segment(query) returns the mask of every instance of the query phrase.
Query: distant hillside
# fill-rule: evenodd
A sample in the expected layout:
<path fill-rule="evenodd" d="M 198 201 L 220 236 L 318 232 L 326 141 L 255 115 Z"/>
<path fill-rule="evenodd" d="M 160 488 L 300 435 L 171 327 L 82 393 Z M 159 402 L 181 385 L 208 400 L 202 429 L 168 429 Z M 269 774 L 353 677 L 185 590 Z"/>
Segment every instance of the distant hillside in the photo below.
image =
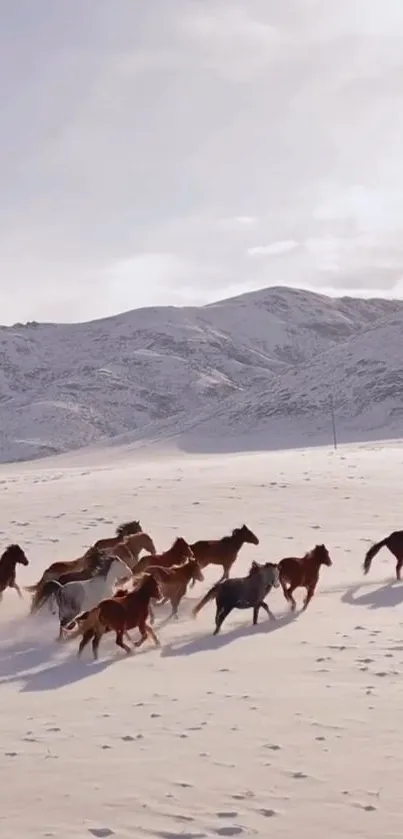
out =
<path fill-rule="evenodd" d="M 161 307 L 136 310 L 115 317 L 78 325 L 31 324 L 0 328 L 0 460 L 4 462 L 66 451 L 96 442 L 111 441 L 118 437 L 140 442 L 176 435 L 181 444 L 198 449 L 198 437 L 218 448 L 222 437 L 261 436 L 267 448 L 280 439 L 288 423 L 290 438 L 328 428 L 328 402 L 332 393 L 339 419 L 358 430 L 386 429 L 401 422 L 403 367 L 400 362 L 403 333 L 403 301 L 332 298 L 304 291 L 274 287 L 202 307 Z"/>

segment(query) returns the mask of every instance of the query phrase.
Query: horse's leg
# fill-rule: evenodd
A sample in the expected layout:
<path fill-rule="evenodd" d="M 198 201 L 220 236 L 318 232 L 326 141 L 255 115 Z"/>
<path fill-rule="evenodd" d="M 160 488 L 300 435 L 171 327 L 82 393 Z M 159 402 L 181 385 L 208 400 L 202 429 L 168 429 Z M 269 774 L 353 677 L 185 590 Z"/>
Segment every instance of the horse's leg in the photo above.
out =
<path fill-rule="evenodd" d="M 316 581 L 315 583 L 310 585 L 311 586 L 307 586 L 307 592 L 302 609 L 302 612 L 306 610 L 309 603 L 314 595 L 316 586 Z"/>
<path fill-rule="evenodd" d="M 139 640 L 134 643 L 134 646 L 137 648 L 141 646 L 146 640 L 148 635 L 146 621 L 145 619 L 138 622 L 138 628 L 141 636 Z"/>
<path fill-rule="evenodd" d="M 210 564 L 209 562 L 205 563 L 204 564 L 201 560 L 197 562 L 199 562 L 199 566 L 202 571 Z M 196 580 L 194 577 L 190 583 L 189 588 L 191 588 L 191 589 L 195 586 L 196 582 Z"/>
<path fill-rule="evenodd" d="M 80 657 L 85 647 L 89 642 L 94 635 L 95 634 L 93 628 L 89 629 L 84 633 L 79 646 L 77 655 Z"/>
<path fill-rule="evenodd" d="M 398 558 L 396 566 L 396 577 L 399 582 L 401 579 L 401 570 L 403 566 L 403 556 Z"/>
<path fill-rule="evenodd" d="M 125 650 L 127 654 L 130 654 L 132 651 L 131 647 L 124 643 L 123 639 L 124 631 L 123 629 L 116 631 L 116 637 L 115 641 L 118 646 Z"/>
<path fill-rule="evenodd" d="M 11 587 L 16 590 L 17 594 L 19 595 L 20 599 L 23 599 L 23 595 L 19 586 L 16 582 L 14 582 Z"/>
<path fill-rule="evenodd" d="M 152 639 L 155 645 L 157 646 L 161 646 L 159 639 L 154 631 L 151 626 L 146 623 L 145 626 L 147 633 Z"/>
<path fill-rule="evenodd" d="M 216 627 L 212 635 L 217 635 L 219 632 L 223 623 L 226 618 L 231 612 L 233 607 L 221 607 L 217 609 L 215 621 Z"/>
<path fill-rule="evenodd" d="M 151 607 L 151 603 L 149 606 L 149 619 L 151 624 L 154 624 L 155 616 L 154 618 L 154 613 Z"/>
<path fill-rule="evenodd" d="M 182 586 L 175 591 L 170 599 L 172 608 L 172 612 L 171 613 L 170 618 L 174 618 L 178 621 L 178 609 L 181 601 L 186 591 L 187 585 Z"/>
<path fill-rule="evenodd" d="M 280 577 L 280 583 L 282 588 L 283 594 L 287 602 L 290 602 L 289 594 L 288 593 L 287 586 L 285 580 Z"/>
<path fill-rule="evenodd" d="M 254 607 L 253 608 L 253 625 L 256 625 L 258 622 L 258 617 L 261 603 L 260 605 L 260 603 Z"/>
<path fill-rule="evenodd" d="M 291 611 L 295 611 L 297 607 L 296 601 L 295 600 L 293 596 L 293 593 L 295 589 L 291 584 L 285 593 L 285 589 L 284 591 L 286 598 L 291 604 Z"/>
<path fill-rule="evenodd" d="M 258 609 L 261 608 L 263 608 L 264 609 L 271 620 L 276 620 L 276 618 L 269 608 L 266 602 L 262 601 L 259 604 Z"/>
<path fill-rule="evenodd" d="M 94 661 L 98 659 L 98 655 L 99 647 L 102 636 L 105 633 L 98 631 L 94 631 L 92 630 L 93 635 L 92 640 L 92 648 Z"/>

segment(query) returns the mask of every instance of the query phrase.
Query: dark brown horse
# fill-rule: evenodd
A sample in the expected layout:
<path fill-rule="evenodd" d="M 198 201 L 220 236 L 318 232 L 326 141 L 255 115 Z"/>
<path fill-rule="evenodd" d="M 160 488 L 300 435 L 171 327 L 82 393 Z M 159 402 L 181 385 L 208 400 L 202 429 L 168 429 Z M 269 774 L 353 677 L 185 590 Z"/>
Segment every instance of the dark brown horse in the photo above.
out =
<path fill-rule="evenodd" d="M 363 570 L 364 574 L 368 574 L 374 557 L 383 547 L 387 547 L 397 561 L 396 568 L 396 576 L 397 580 L 401 580 L 401 570 L 403 566 L 403 531 L 394 531 L 387 537 L 381 541 L 373 545 L 367 552 L 363 565 Z"/>
<path fill-rule="evenodd" d="M 135 642 L 134 647 L 140 647 L 149 635 L 158 647 L 160 643 L 148 621 L 151 599 L 161 600 L 161 591 L 158 583 L 154 576 L 146 572 L 141 577 L 132 591 L 123 596 L 122 593 L 115 597 L 103 600 L 93 609 L 80 615 L 73 621 L 65 627 L 65 633 L 83 634 L 79 647 L 78 653 L 79 657 L 86 645 L 92 640 L 92 646 L 94 658 L 98 658 L 98 650 L 101 638 L 106 633 L 113 630 L 116 634 L 116 644 L 128 653 L 132 652 L 131 648 L 123 642 L 123 637 L 131 629 L 138 627 L 141 635 L 140 640 Z"/>
<path fill-rule="evenodd" d="M 16 581 L 16 565 L 20 564 L 24 566 L 28 566 L 29 562 L 22 548 L 17 544 L 10 544 L 3 553 L 0 559 L 0 602 L 4 592 L 7 588 L 15 589 L 21 599 L 23 595 Z"/>
<path fill-rule="evenodd" d="M 214 540 L 200 540 L 190 545 L 194 555 L 202 569 L 209 565 L 216 565 L 221 566 L 223 570 L 223 574 L 219 581 L 229 579 L 230 571 L 237 558 L 239 552 L 243 545 L 247 543 L 255 545 L 259 545 L 259 539 L 244 523 L 242 527 L 234 529 L 230 536 L 225 536 L 220 539 Z"/>
<path fill-rule="evenodd" d="M 294 589 L 301 587 L 306 589 L 306 596 L 304 602 L 302 611 L 305 611 L 314 594 L 319 579 L 320 567 L 323 565 L 329 567 L 333 564 L 326 548 L 323 544 L 317 546 L 311 551 L 301 558 L 290 557 L 284 558 L 279 562 L 280 580 L 285 599 L 290 603 L 292 612 L 296 609 L 296 602 L 293 596 Z"/>
<path fill-rule="evenodd" d="M 152 574 L 158 581 L 162 594 L 163 602 L 169 601 L 172 607 L 172 611 L 169 619 L 173 617 L 178 620 L 178 609 L 181 601 L 186 593 L 189 582 L 203 582 L 204 576 L 197 561 L 193 558 L 189 558 L 183 563 L 169 567 L 164 567 L 153 565 L 147 566 L 147 572 Z M 153 615 L 150 608 L 150 616 Z"/>

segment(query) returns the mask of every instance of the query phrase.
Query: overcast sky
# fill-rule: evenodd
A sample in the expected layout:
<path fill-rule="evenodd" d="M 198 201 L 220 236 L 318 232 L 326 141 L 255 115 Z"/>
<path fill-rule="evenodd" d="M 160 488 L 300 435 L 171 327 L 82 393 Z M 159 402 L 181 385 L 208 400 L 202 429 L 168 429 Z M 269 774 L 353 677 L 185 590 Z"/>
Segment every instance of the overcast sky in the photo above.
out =
<path fill-rule="evenodd" d="M 334 293 L 403 293 L 403 0 L 56 0 L 0 0 L 0 323 L 28 320 L 84 320 L 143 305 L 199 303 L 267 285 L 288 284 Z"/>

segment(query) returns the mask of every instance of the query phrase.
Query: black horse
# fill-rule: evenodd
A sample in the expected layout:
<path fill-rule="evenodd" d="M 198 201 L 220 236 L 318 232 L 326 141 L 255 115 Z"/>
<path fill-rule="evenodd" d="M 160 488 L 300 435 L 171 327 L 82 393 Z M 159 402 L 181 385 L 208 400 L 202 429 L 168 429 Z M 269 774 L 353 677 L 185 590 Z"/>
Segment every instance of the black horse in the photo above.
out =
<path fill-rule="evenodd" d="M 263 608 L 271 619 L 275 618 L 264 600 L 272 587 L 276 588 L 280 585 L 278 564 L 270 563 L 260 564 L 253 561 L 247 577 L 229 579 L 216 583 L 193 609 L 193 618 L 209 602 L 215 598 L 216 604 L 216 615 L 215 619 L 216 627 L 213 635 L 218 634 L 223 623 L 226 618 L 234 608 L 241 609 L 253 609 L 253 625 L 257 623 L 260 608 Z"/>

